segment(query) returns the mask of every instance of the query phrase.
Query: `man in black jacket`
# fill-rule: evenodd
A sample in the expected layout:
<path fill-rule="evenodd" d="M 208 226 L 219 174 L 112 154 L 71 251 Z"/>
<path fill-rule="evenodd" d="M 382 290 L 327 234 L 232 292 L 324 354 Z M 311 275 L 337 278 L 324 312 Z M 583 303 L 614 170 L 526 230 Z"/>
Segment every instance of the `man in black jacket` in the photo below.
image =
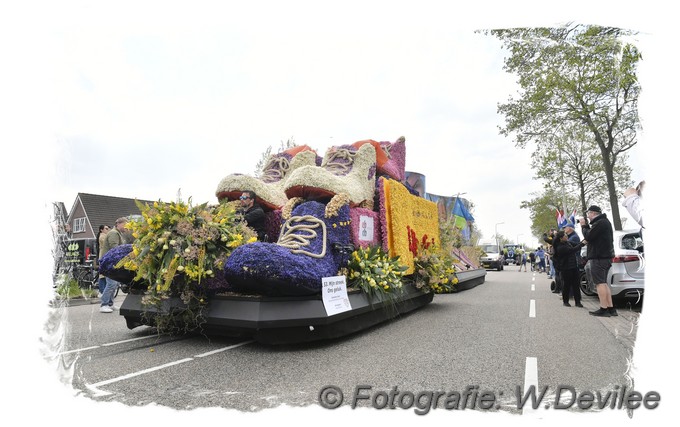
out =
<path fill-rule="evenodd" d="M 608 271 L 611 266 L 614 255 L 613 236 L 613 229 L 610 222 L 598 206 L 593 205 L 588 208 L 586 215 L 590 223 L 589 225 L 585 218 L 580 219 L 581 226 L 585 241 L 587 241 L 587 249 L 588 267 L 590 270 L 592 279 L 595 284 L 600 304 L 600 308 L 595 311 L 589 312 L 591 315 L 603 317 L 617 316 L 618 314 L 613 306 L 611 290 L 606 282 Z"/>
<path fill-rule="evenodd" d="M 260 205 L 255 202 L 256 198 L 256 194 L 252 191 L 242 191 L 242 195 L 239 197 L 241 205 L 242 213 L 246 222 L 257 234 L 258 241 L 264 241 L 266 236 L 265 219 L 265 214 Z"/>
<path fill-rule="evenodd" d="M 553 258 L 556 272 L 559 272 L 559 276 L 563 286 L 562 295 L 564 306 L 570 307 L 569 300 L 571 295 L 573 295 L 576 307 L 583 307 L 581 303 L 581 299 L 579 275 L 577 260 L 575 255 L 585 244 L 580 241 L 575 245 L 569 241 L 566 231 L 561 230 L 553 237 L 553 242 L 554 254 Z"/>

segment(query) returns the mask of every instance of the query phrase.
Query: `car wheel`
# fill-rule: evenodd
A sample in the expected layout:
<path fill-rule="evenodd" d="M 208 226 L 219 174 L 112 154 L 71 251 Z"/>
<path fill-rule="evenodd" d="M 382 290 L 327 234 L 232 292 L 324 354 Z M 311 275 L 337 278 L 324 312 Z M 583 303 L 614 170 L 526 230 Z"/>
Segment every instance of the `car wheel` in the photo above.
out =
<path fill-rule="evenodd" d="M 585 272 L 581 272 L 579 279 L 580 281 L 580 288 L 582 293 L 588 296 L 593 296 L 597 294 L 597 293 L 592 291 L 590 288 Z"/>

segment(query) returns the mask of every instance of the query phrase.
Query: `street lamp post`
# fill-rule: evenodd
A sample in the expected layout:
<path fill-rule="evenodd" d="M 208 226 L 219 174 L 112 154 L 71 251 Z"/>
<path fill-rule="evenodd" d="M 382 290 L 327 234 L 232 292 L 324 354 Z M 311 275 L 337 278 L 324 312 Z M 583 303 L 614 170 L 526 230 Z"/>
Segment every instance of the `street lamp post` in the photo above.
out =
<path fill-rule="evenodd" d="M 497 229 L 497 225 L 500 225 L 505 223 L 503 222 L 499 223 L 496 223 L 495 226 L 495 238 L 497 246 L 500 250 L 499 246 L 499 243 Z"/>

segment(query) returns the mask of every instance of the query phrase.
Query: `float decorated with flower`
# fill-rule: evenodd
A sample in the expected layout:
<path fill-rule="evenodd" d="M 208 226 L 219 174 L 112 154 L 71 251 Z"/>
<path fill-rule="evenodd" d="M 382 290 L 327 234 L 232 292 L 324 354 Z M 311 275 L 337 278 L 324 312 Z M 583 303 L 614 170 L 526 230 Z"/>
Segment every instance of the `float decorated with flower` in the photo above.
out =
<path fill-rule="evenodd" d="M 275 344 L 334 338 L 358 331 L 429 304 L 436 293 L 456 292 L 463 274 L 466 282 L 484 282 L 484 270 L 462 271 L 460 259 L 452 254 L 449 238 L 450 230 L 440 219 L 437 204 L 421 196 L 405 181 L 405 138 L 393 142 L 368 140 L 329 148 L 322 158 L 309 146 L 296 146 L 269 157 L 259 175 L 230 174 L 222 179 L 215 190 L 217 204 L 182 202 L 140 204 L 141 219 L 128 223 L 135 242 L 112 249 L 100 262 L 100 272 L 131 286 L 120 310 L 130 328 L 146 325 L 165 330 L 200 330 L 253 338 L 258 341 Z M 259 241 L 240 213 L 238 197 L 245 191 L 253 191 L 266 216 L 266 237 Z"/>

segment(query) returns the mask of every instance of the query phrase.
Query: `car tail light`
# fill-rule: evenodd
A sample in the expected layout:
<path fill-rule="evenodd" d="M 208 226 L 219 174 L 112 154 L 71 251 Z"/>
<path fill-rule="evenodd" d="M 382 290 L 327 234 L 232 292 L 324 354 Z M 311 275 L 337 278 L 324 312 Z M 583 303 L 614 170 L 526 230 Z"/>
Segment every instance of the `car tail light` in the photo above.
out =
<path fill-rule="evenodd" d="M 640 261 L 640 257 L 636 255 L 623 255 L 621 256 L 616 256 L 612 259 L 612 263 L 620 263 L 631 262 Z"/>

